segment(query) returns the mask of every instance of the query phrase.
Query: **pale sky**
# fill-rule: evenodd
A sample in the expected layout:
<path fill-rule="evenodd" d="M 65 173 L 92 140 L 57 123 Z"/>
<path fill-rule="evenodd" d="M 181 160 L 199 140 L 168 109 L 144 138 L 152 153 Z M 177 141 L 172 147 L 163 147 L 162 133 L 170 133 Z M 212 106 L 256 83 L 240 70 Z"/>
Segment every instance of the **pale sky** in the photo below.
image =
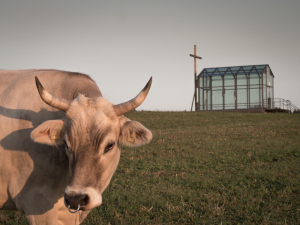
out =
<path fill-rule="evenodd" d="M 0 69 L 57 69 L 84 73 L 90 75 L 98 85 L 105 98 L 116 104 L 126 101 L 136 96 L 152 75 L 153 79 L 152 87 L 146 100 L 137 110 L 148 110 L 175 111 L 190 110 L 194 89 L 194 60 L 188 55 L 193 53 L 195 44 L 197 46 L 197 54 L 204 59 L 198 61 L 198 74 L 203 68 L 263 64 L 269 64 L 275 76 L 274 84 L 275 98 L 283 98 L 300 107 L 300 70 L 300 0 L 294 0 L 181 0 L 142 0 L 74 1 L 54 0 L 50 1 L 30 0 L 23 1 L 9 0 L 0 2 Z"/>

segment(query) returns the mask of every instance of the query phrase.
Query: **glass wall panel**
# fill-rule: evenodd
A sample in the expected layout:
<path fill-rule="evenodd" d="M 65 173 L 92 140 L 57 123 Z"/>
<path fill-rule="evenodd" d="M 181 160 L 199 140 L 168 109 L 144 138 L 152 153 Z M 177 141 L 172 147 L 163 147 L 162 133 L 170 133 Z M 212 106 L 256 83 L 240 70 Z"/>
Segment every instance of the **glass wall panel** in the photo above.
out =
<path fill-rule="evenodd" d="M 246 75 L 238 75 L 237 78 L 237 108 L 239 109 L 243 109 L 247 108 L 247 79 Z"/>
<path fill-rule="evenodd" d="M 222 94 L 223 88 L 223 80 L 221 76 L 213 76 L 212 79 L 212 91 L 213 89 L 212 96 L 212 109 L 214 110 L 218 110 L 223 109 L 223 98 Z"/>
<path fill-rule="evenodd" d="M 214 68 L 207 68 L 206 71 L 208 72 L 212 72 L 216 69 Z"/>
<path fill-rule="evenodd" d="M 250 102 L 250 108 L 261 108 L 261 80 L 259 75 L 257 74 L 250 74 L 249 80 L 250 94 L 249 98 Z"/>
<path fill-rule="evenodd" d="M 271 88 L 272 84 L 271 79 L 272 75 L 271 77 L 269 72 L 268 77 L 268 98 L 271 98 Z"/>
<path fill-rule="evenodd" d="M 252 87 L 251 89 L 250 87 L 250 108 L 261 108 L 261 104 L 260 91 L 259 87 L 257 85 L 257 88 Z"/>
<path fill-rule="evenodd" d="M 211 77 L 207 77 L 206 82 L 206 87 L 210 89 L 211 83 L 210 79 L 211 81 Z"/>
<path fill-rule="evenodd" d="M 198 92 L 199 90 L 198 96 L 199 94 L 199 110 L 203 110 L 203 89 L 204 91 L 203 86 L 203 77 L 199 77 L 199 88 Z"/>
<path fill-rule="evenodd" d="M 241 89 L 238 89 L 237 92 L 237 108 L 240 109 L 246 109 L 247 107 L 247 89 L 245 88 Z"/>
<path fill-rule="evenodd" d="M 206 110 L 206 88 L 205 90 L 206 86 L 206 78 L 208 77 L 203 77 L 203 88 L 201 92 L 202 92 L 203 96 L 203 104 L 201 108 L 200 106 L 201 110 Z"/>
<path fill-rule="evenodd" d="M 238 86 L 242 86 L 246 87 L 247 85 L 247 79 L 246 75 L 238 75 L 237 78 L 237 86 L 240 87 Z"/>
<path fill-rule="evenodd" d="M 222 110 L 223 108 L 223 102 L 222 89 L 218 90 L 213 90 L 212 97 L 212 109 L 215 110 Z"/>
<path fill-rule="evenodd" d="M 243 66 L 243 69 L 246 70 L 250 70 L 254 67 L 252 66 Z"/>
<path fill-rule="evenodd" d="M 262 83 L 262 87 L 261 85 L 263 94 L 263 100 L 264 108 L 268 108 L 267 105 L 268 107 L 267 98 L 267 85 L 266 87 L 267 83 L 267 81 L 266 77 L 267 79 L 267 74 L 264 72 L 262 75 L 263 80 Z"/>
<path fill-rule="evenodd" d="M 203 77 L 203 94 L 204 99 L 203 106 L 204 110 L 211 110 L 211 97 L 210 92 L 211 94 L 210 83 L 210 77 Z"/>
<path fill-rule="evenodd" d="M 199 88 L 203 88 L 203 77 L 199 77 Z"/>
<path fill-rule="evenodd" d="M 272 74 L 270 77 L 271 90 L 272 108 L 273 110 L 275 108 L 274 99 L 274 79 Z"/>
<path fill-rule="evenodd" d="M 217 69 L 221 72 L 225 72 L 228 68 L 229 67 L 221 67 L 223 68 L 219 68 Z"/>
<path fill-rule="evenodd" d="M 222 77 L 220 76 L 213 76 L 212 79 L 212 85 L 213 89 L 218 89 L 222 88 L 223 84 Z"/>
<path fill-rule="evenodd" d="M 274 99 L 273 92 L 274 94 L 273 89 L 273 87 L 269 88 L 271 89 L 271 108 L 274 109 L 275 108 L 274 103 Z"/>
<path fill-rule="evenodd" d="M 270 79 L 270 85 L 273 86 L 273 76 L 271 74 Z"/>
<path fill-rule="evenodd" d="M 266 65 L 257 65 L 255 66 L 257 70 L 261 70 L 265 68 Z"/>
<path fill-rule="evenodd" d="M 262 76 L 263 74 L 263 85 L 268 85 L 267 77 L 267 73 L 263 73 Z"/>
<path fill-rule="evenodd" d="M 234 87 L 235 84 L 234 77 L 230 75 L 228 76 L 224 76 L 224 84 L 226 90 L 226 87 Z"/>
<path fill-rule="evenodd" d="M 239 65 L 238 67 L 231 67 L 229 68 L 233 71 L 238 71 L 240 69 Z"/>
<path fill-rule="evenodd" d="M 235 81 L 234 76 L 224 76 L 224 80 L 225 98 L 225 109 L 235 109 Z"/>
<path fill-rule="evenodd" d="M 205 102 L 206 100 L 205 110 L 211 110 L 211 91 L 210 90 L 206 90 L 205 93 Z"/>
<path fill-rule="evenodd" d="M 260 76 L 259 78 L 258 74 L 250 74 L 250 86 L 253 85 L 259 85 L 260 83 Z"/>
<path fill-rule="evenodd" d="M 225 92 L 225 109 L 235 109 L 235 90 L 233 89 L 226 89 Z"/>
<path fill-rule="evenodd" d="M 205 89 L 199 89 L 199 100 L 200 110 L 203 110 L 203 90 Z"/>

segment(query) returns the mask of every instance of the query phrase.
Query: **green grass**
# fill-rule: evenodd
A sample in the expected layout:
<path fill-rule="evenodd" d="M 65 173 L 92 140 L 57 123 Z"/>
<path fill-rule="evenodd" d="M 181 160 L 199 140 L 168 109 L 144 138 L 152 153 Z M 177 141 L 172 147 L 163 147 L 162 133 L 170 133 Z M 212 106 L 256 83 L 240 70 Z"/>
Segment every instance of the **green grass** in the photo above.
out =
<path fill-rule="evenodd" d="M 154 137 L 150 144 L 137 148 L 122 148 L 121 160 L 117 170 L 108 188 L 103 194 L 103 204 L 90 213 L 83 224 L 257 224 L 300 224 L 300 114 L 262 114 L 205 112 L 201 113 L 189 112 L 130 112 L 126 116 L 133 120 L 139 121 L 152 131 Z M 23 224 L 24 217 L 17 213 L 5 211 L 0 211 L 0 224 Z"/>

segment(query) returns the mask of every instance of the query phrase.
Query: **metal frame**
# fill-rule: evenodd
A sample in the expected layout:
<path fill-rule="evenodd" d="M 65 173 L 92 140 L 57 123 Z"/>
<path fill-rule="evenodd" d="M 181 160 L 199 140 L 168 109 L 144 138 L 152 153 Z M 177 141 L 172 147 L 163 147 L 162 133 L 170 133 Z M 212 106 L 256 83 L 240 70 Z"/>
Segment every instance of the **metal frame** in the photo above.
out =
<path fill-rule="evenodd" d="M 195 102 L 197 111 L 210 110 L 226 110 L 226 97 L 225 97 L 227 88 L 225 86 L 225 78 L 229 75 L 233 77 L 234 83 L 233 85 L 234 89 L 234 103 L 233 108 L 234 110 L 245 109 L 256 109 L 260 108 L 263 110 L 267 108 L 273 107 L 274 89 L 274 76 L 268 64 L 262 65 L 241 66 L 229 67 L 204 68 L 201 72 L 196 78 L 197 85 L 195 85 L 195 98 L 199 100 Z M 222 80 L 222 102 L 214 105 L 219 109 L 214 109 L 213 94 L 213 82 L 212 77 L 216 76 L 220 76 Z M 246 79 L 246 84 L 240 85 L 246 87 L 246 95 L 247 103 L 238 103 L 238 90 L 243 90 L 244 88 L 239 89 L 238 80 L 238 76 L 242 76 Z M 253 92 L 251 90 L 253 86 L 258 90 L 259 101 L 256 106 L 251 100 L 251 95 Z M 250 74 L 258 74 L 258 84 L 251 84 Z M 210 91 L 210 99 L 207 98 L 207 91 Z M 207 87 L 207 79 L 209 79 L 209 87 Z M 273 79 L 271 81 L 271 75 Z"/>

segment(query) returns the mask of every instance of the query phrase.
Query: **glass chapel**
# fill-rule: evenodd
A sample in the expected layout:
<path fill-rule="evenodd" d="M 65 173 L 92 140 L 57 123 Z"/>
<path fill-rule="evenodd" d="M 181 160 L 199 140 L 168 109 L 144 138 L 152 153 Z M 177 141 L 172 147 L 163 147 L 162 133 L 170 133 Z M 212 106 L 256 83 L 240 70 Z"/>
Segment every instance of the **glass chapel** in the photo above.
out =
<path fill-rule="evenodd" d="M 197 99 L 196 100 L 196 111 L 209 110 L 234 110 L 269 109 L 273 108 L 274 90 L 274 76 L 268 64 L 263 65 L 238 66 L 232 67 L 204 68 L 197 77 L 196 86 Z"/>

